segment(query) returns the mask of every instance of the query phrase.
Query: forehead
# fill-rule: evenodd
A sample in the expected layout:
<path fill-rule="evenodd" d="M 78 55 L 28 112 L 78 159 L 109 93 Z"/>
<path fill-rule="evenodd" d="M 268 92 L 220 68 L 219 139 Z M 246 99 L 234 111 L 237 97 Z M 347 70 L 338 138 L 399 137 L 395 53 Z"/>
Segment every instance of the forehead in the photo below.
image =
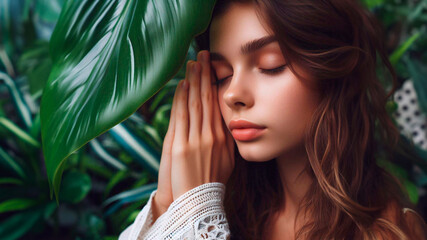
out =
<path fill-rule="evenodd" d="M 270 35 L 268 31 L 265 29 L 265 25 L 259 19 L 253 4 L 232 3 L 226 11 L 225 13 L 219 16 L 215 17 L 212 21 L 210 29 L 210 52 L 220 52 L 224 53 L 237 52 L 242 45 L 252 40 L 261 38 Z"/>

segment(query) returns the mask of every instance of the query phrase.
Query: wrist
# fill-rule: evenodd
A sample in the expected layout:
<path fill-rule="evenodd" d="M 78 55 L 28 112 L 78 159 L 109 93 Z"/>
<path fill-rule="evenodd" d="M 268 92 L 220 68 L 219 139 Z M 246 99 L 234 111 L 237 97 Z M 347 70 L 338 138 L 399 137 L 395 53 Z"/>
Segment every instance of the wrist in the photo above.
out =
<path fill-rule="evenodd" d="M 170 203 L 169 205 L 165 204 L 158 200 L 157 195 L 157 193 L 156 193 L 153 198 L 152 202 L 152 206 L 153 218 L 152 224 L 153 223 L 162 215 L 166 212 L 169 207 Z"/>

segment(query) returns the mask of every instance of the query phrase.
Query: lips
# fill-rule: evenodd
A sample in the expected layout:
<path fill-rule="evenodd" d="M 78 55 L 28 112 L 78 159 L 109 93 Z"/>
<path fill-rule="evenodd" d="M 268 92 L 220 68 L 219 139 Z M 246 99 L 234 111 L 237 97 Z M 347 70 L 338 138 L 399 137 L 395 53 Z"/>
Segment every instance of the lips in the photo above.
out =
<path fill-rule="evenodd" d="M 232 133 L 233 137 L 237 140 L 242 141 L 248 141 L 253 140 L 261 135 L 264 131 L 265 127 L 260 125 L 258 125 L 248 121 L 239 119 L 241 120 L 232 120 L 229 124 L 229 128 Z"/>
<path fill-rule="evenodd" d="M 238 120 L 234 120 L 230 121 L 229 126 L 230 131 L 234 129 L 250 128 L 261 129 L 265 128 L 264 126 L 258 125 L 257 124 L 244 120 L 240 119 Z"/>

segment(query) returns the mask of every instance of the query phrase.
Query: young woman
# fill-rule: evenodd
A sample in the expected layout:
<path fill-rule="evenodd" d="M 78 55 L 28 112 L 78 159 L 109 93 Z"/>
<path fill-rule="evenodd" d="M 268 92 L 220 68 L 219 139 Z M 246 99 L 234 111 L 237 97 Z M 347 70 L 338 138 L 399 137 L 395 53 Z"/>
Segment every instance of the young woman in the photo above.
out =
<path fill-rule="evenodd" d="M 169 129 L 165 138 L 160 168 L 158 189 L 152 193 L 149 200 L 132 225 L 121 234 L 120 239 L 388 239 L 426 239 L 426 225 L 420 216 L 413 210 L 397 180 L 376 164 L 379 158 L 393 160 L 393 151 L 399 139 L 399 133 L 385 110 L 385 103 L 392 92 L 386 94 L 376 75 L 377 55 L 391 74 L 395 85 L 395 73 L 388 60 L 379 33 L 379 28 L 371 16 L 354 0 L 218 0 L 214 10 L 212 21 L 205 33 L 196 38 L 200 50 L 196 61 L 188 61 L 186 78 L 178 85 L 173 102 Z"/>

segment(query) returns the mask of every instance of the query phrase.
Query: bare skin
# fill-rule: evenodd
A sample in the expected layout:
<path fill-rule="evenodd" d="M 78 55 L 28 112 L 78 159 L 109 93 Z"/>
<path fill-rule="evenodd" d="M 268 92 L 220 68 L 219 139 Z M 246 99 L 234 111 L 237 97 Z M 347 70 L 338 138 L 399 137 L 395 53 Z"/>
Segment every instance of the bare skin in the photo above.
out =
<path fill-rule="evenodd" d="M 178 84 L 174 97 L 169 127 L 164 140 L 158 182 L 158 189 L 153 200 L 153 222 L 166 211 L 172 202 L 191 189 L 205 183 L 214 182 L 226 183 L 234 167 L 234 149 L 233 140 L 223 123 L 218 105 L 216 85 L 212 85 L 213 77 L 211 70 L 208 51 L 202 51 L 198 53 L 197 61 L 191 61 L 187 62 L 186 78 Z M 189 85 L 183 85 L 184 81 Z"/>

